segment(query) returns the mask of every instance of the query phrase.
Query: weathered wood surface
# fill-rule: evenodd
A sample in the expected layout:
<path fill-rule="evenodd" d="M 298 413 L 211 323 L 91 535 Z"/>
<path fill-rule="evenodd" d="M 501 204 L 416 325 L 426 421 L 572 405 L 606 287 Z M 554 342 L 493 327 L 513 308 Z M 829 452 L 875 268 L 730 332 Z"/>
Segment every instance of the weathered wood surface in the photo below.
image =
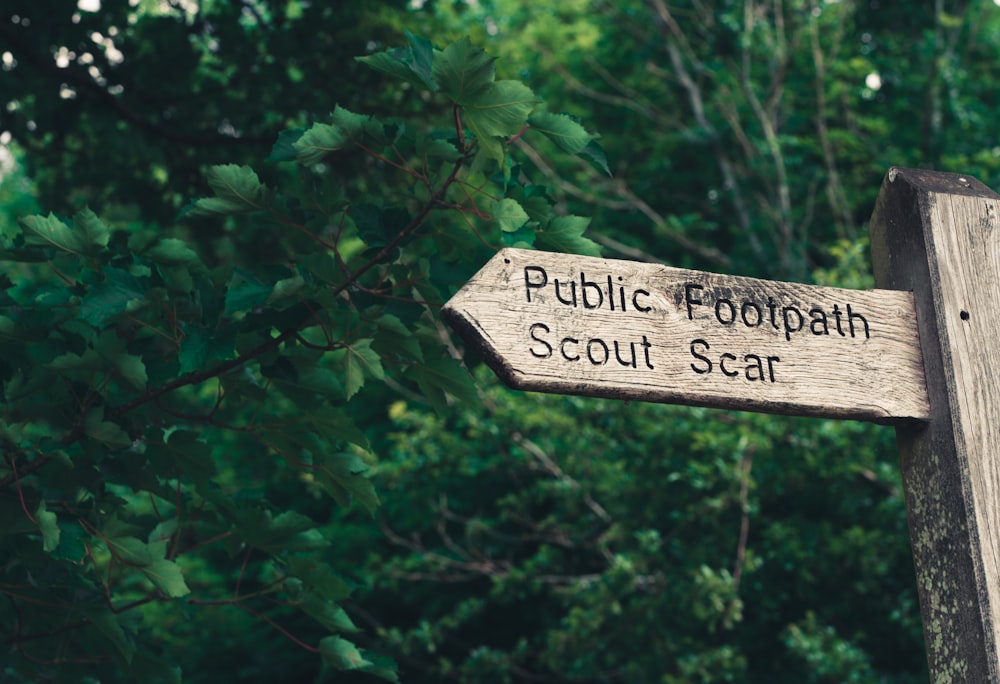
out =
<path fill-rule="evenodd" d="M 885 178 L 871 223 L 873 256 L 878 286 L 913 291 L 925 366 L 931 409 L 930 421 L 896 427 L 931 677 L 934 682 L 999 682 L 1000 676 L 997 647 L 1000 636 L 1000 197 L 972 177 L 893 168 Z"/>
<path fill-rule="evenodd" d="M 929 413 L 911 293 L 885 290 L 860 291 L 735 277 L 641 263 L 505 248 L 446 304 L 442 313 L 505 382 L 517 389 L 804 415 L 879 420 L 928 417 Z"/>

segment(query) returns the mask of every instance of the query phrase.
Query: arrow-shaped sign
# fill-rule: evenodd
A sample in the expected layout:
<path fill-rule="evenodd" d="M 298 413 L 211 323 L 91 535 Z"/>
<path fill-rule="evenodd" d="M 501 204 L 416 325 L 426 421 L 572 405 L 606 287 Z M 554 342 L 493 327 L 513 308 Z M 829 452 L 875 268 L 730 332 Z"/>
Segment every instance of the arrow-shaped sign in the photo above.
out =
<path fill-rule="evenodd" d="M 911 293 L 898 291 L 842 289 L 730 276 L 642 263 L 517 249 L 500 250 L 443 308 L 442 315 L 508 385 L 517 389 L 780 413 L 883 421 L 895 418 L 927 418 L 929 410 Z"/>

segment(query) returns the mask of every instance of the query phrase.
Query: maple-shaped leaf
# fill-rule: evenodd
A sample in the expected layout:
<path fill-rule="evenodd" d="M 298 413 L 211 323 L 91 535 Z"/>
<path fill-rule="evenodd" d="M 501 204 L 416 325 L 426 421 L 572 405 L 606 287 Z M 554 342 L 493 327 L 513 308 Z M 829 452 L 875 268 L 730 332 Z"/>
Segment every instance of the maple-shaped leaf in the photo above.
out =
<path fill-rule="evenodd" d="M 495 78 L 495 59 L 489 56 L 483 49 L 474 46 L 467 37 L 451 43 L 435 56 L 433 67 L 433 78 L 443 92 L 457 104 L 466 105 L 492 85 Z"/>

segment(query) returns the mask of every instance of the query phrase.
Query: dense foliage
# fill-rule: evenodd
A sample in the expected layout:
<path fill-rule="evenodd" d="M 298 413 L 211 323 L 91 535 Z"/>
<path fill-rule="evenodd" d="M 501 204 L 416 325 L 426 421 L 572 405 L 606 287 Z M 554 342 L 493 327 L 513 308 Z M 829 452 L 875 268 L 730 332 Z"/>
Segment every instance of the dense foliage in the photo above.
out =
<path fill-rule="evenodd" d="M 8 601 L 0 608 L 15 671 L 31 679 L 106 677 L 118 668 L 143 681 L 180 679 L 180 639 L 158 653 L 141 644 L 164 639 L 164 624 L 222 609 L 238 610 L 271 626 L 300 648 L 319 654 L 327 667 L 366 671 L 395 681 L 392 661 L 361 651 L 343 635 L 357 630 L 340 605 L 352 586 L 333 572 L 323 551 L 335 545 L 318 527 L 331 508 L 316 501 L 320 495 L 373 514 L 380 501 L 366 472 L 375 457 L 355 415 L 381 395 L 361 392 L 370 381 L 390 384 L 397 392 L 415 392 L 444 408 L 448 396 L 469 397 L 472 385 L 458 361 L 448 354 L 434 310 L 454 284 L 457 255 L 487 251 L 489 244 L 532 244 L 588 249 L 583 218 L 551 216 L 544 194 L 517 181 L 507 151 L 509 137 L 526 133 L 537 98 L 519 81 L 495 79 L 494 59 L 465 39 L 438 50 L 412 35 L 409 48 L 364 57 L 369 66 L 439 95 L 446 104 L 442 128 L 431 131 L 336 108 L 328 122 L 280 134 L 270 159 L 298 163 L 280 190 L 267 186 L 249 166 L 214 165 L 206 176 L 214 195 L 194 201 L 185 211 L 186 220 L 221 222 L 270 244 L 271 256 L 250 264 L 228 261 L 209 267 L 185 241 L 141 229 L 113 231 L 92 210 L 81 210 L 68 222 L 52 214 L 26 217 L 2 255 L 9 268 L 2 301 L 4 408 L 3 546 L 8 562 L 1 587 Z M 358 154 L 404 179 L 394 192 L 348 197 L 327 170 L 338 154 Z M 600 156 L 590 134 L 568 117 L 538 112 L 531 125 L 564 147 Z M 299 635 L 298 612 L 315 620 L 325 637 Z"/>
<path fill-rule="evenodd" d="M 854 287 L 870 287 L 864 232 L 881 177 L 890 164 L 944 168 L 1000 185 L 1000 152 L 991 120 L 1000 105 L 1000 6 L 944 0 L 920 7 L 891 3 L 627 0 L 370 2 L 83 0 L 78 3 L 8 0 L 0 14 L 0 226 L 4 236 L 0 328 L 4 458 L 0 466 L 0 679 L 16 681 L 362 681 L 913 682 L 925 680 L 921 635 L 891 429 L 868 425 L 510 393 L 439 324 L 437 307 L 502 245 L 514 244 Z"/>

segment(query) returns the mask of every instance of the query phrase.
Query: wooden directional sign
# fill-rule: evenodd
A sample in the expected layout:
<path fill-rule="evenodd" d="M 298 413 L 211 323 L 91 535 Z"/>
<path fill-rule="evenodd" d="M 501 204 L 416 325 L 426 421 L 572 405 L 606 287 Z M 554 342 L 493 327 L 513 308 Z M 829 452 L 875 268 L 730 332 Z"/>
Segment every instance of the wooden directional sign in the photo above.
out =
<path fill-rule="evenodd" d="M 493 257 L 445 306 L 441 313 L 508 385 L 518 389 L 793 414 L 876 420 L 928 417 L 929 410 L 911 293 L 887 290 L 860 291 L 729 276 L 642 263 L 506 248 Z"/>

